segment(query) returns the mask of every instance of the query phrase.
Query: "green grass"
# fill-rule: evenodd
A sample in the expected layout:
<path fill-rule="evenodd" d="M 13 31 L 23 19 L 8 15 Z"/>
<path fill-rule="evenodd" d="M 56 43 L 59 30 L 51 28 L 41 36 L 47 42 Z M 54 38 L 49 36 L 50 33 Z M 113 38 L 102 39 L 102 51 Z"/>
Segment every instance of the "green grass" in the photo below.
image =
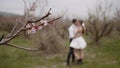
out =
<path fill-rule="evenodd" d="M 18 49 L 7 46 L 0 46 L 0 68 L 69 68 L 68 66 L 65 65 L 66 55 L 67 57 L 67 52 L 66 52 L 62 54 L 58 54 L 49 56 L 41 55 L 35 55 L 34 52 L 31 52 Z M 120 68 L 120 37 L 119 37 L 115 39 L 107 38 L 102 38 L 104 39 L 100 42 L 102 42 L 100 46 L 90 45 L 88 43 L 88 47 L 85 50 L 85 54 L 84 63 L 82 65 L 78 65 L 75 63 L 71 64 L 71 67 L 70 68 L 116 68 Z M 22 46 L 31 47 L 29 46 L 33 47 L 30 45 L 33 45 L 30 40 L 27 40 L 22 37 L 20 37 L 16 39 L 11 42 L 12 43 Z M 66 46 L 66 47 L 70 48 L 67 46 Z"/>

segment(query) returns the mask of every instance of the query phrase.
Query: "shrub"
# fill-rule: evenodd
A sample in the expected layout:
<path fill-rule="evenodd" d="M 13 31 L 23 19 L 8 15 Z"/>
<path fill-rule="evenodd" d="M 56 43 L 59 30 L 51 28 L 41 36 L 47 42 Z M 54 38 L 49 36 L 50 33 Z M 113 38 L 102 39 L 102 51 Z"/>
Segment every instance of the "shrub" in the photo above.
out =
<path fill-rule="evenodd" d="M 45 54 L 52 54 L 61 53 L 62 51 L 63 49 L 64 51 L 64 46 L 63 48 L 64 43 L 62 42 L 64 42 L 62 38 L 58 35 L 53 26 L 46 26 L 46 27 L 42 29 L 44 30 L 40 30 L 37 34 L 33 35 L 30 36 L 32 37 L 30 37 L 34 44 L 37 45 L 38 49 L 39 47 L 39 51 Z"/>
<path fill-rule="evenodd" d="M 14 25 L 14 24 L 10 22 L 6 22 L 4 23 L 0 23 L 0 31 L 5 31 L 10 32 L 12 29 Z"/>

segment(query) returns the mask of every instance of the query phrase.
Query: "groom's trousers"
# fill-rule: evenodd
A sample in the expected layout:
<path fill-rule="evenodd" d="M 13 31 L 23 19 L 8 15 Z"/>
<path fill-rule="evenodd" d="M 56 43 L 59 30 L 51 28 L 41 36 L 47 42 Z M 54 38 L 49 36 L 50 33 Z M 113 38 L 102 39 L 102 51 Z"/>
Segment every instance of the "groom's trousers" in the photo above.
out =
<path fill-rule="evenodd" d="M 76 61 L 75 60 L 74 52 L 74 48 L 70 47 L 69 52 L 67 58 L 67 65 L 69 65 L 70 61 L 71 56 L 72 58 L 72 62 Z M 70 44 L 71 42 L 71 41 L 74 39 L 70 39 Z"/>

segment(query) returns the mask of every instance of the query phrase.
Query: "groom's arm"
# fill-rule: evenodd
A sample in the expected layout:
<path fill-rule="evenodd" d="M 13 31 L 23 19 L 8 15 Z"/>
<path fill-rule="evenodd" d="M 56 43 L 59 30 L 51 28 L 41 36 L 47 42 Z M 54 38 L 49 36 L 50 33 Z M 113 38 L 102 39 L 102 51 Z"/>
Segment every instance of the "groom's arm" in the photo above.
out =
<path fill-rule="evenodd" d="M 69 27 L 68 32 L 69 30 L 69 38 L 72 39 L 73 39 L 75 35 L 74 36 L 74 32 L 73 28 Z"/>

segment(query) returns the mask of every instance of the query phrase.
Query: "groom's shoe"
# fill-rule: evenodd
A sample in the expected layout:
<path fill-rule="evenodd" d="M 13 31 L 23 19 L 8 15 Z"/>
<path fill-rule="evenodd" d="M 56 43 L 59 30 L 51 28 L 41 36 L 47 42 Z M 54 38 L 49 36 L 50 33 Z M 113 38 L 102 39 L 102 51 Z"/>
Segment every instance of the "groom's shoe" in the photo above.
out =
<path fill-rule="evenodd" d="M 66 65 L 69 66 L 70 64 L 70 62 L 68 61 L 66 61 Z"/>
<path fill-rule="evenodd" d="M 66 63 L 67 66 L 71 65 L 69 64 L 71 63 Z"/>

